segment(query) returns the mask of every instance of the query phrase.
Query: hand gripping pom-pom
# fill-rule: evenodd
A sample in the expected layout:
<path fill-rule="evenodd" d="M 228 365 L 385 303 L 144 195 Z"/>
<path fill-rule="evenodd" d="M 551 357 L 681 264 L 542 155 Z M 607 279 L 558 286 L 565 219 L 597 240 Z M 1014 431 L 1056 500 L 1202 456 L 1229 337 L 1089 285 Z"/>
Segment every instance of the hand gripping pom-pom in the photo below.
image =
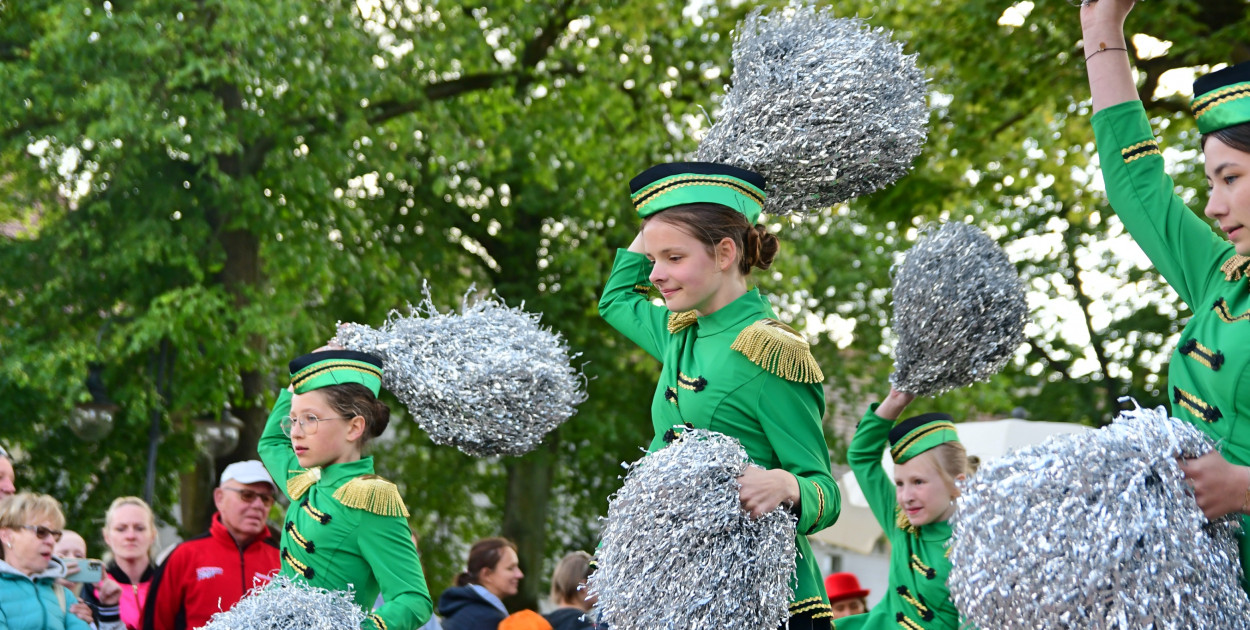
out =
<path fill-rule="evenodd" d="M 320 588 L 279 576 L 272 583 L 253 589 L 230 610 L 216 613 L 203 630 L 359 630 L 366 616 L 353 601 L 351 591 L 337 591 Z"/>
<path fill-rule="evenodd" d="M 784 505 L 754 521 L 740 506 L 738 476 L 751 464 L 737 439 L 718 433 L 691 428 L 669 447 L 648 455 L 631 465 L 622 488 L 612 497 L 603 530 L 602 543 L 594 556 L 598 567 L 588 580 L 589 594 L 598 597 L 596 608 L 604 620 L 618 630 L 646 630 L 658 628 L 709 628 L 743 630 L 773 630 L 789 618 L 790 580 L 795 571 L 795 520 Z"/>
<path fill-rule="evenodd" d="M 769 182 L 764 212 L 775 215 L 814 211 L 886 187 L 905 175 L 926 141 L 929 110 L 925 102 L 926 80 L 913 55 L 903 55 L 902 45 L 891 40 L 888 30 L 871 28 L 859 19 L 833 17 L 828 9 L 800 6 L 768 13 L 756 10 L 739 25 L 733 49 L 732 87 L 725 96 L 718 118 L 701 142 L 696 159 L 741 167 L 763 174 Z"/>
<path fill-rule="evenodd" d="M 405 316 L 393 311 L 380 330 L 357 324 L 341 325 L 335 340 L 346 348 L 381 356 L 384 364 L 383 385 L 395 395 L 435 443 L 454 446 L 473 456 L 520 455 L 533 450 L 550 431 L 576 413 L 576 407 L 586 399 L 584 376 L 570 364 L 573 356 L 560 335 L 539 325 L 539 315 L 503 305 L 496 297 L 473 300 L 466 295 L 459 313 L 439 313 L 428 295 Z"/>
<path fill-rule="evenodd" d="M 1003 368 L 1024 339 L 1024 325 L 1029 315 L 1024 286 L 1005 252 L 985 234 L 973 226 L 958 222 L 944 224 L 940 229 L 923 235 L 893 270 L 893 330 L 897 337 L 894 372 L 889 379 L 896 389 L 922 397 L 987 380 Z"/>
<path fill-rule="evenodd" d="M 1250 602 L 1239 584 L 1241 572 L 1235 531 L 1240 527 L 1229 517 L 1208 523 L 1183 477 L 1176 458 L 1201 456 L 1213 447 L 1197 428 L 1171 417 L 1161 408 L 1124 411 L 1114 424 L 1093 432 L 1058 436 L 986 464 L 964 485 L 952 523 L 951 570 L 948 582 L 953 603 L 976 627 L 1003 630 L 1080 628 L 1090 630 L 1174 629 L 1209 630 L 1250 627 Z"/>

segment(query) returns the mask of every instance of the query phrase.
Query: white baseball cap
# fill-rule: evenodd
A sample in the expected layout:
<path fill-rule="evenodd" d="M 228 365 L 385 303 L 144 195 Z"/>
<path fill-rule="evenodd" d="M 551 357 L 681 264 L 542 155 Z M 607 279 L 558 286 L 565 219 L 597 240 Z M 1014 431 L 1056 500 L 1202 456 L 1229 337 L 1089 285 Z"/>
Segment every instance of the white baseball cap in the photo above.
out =
<path fill-rule="evenodd" d="M 224 486 L 227 481 L 233 480 L 243 484 L 249 484 L 262 482 L 271 485 L 276 491 L 277 487 L 261 462 L 256 460 L 245 460 L 229 464 L 222 473 L 219 486 Z"/>

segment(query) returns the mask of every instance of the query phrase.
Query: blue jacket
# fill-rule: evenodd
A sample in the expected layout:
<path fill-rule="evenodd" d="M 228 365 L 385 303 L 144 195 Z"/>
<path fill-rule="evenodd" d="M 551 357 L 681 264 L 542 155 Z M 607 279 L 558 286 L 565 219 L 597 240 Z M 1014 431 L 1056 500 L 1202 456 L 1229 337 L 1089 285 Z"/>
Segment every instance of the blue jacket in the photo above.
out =
<path fill-rule="evenodd" d="M 43 572 L 30 577 L 3 561 L 0 561 L 0 627 L 10 630 L 90 630 L 90 626 L 68 611 L 77 600 L 69 590 L 54 588 L 55 580 L 65 575 L 65 567 L 58 558 L 53 558 L 48 568 Z M 100 609 L 100 630 L 125 630 L 119 618 L 118 609 L 114 607 Z M 64 607 L 57 593 L 58 589 L 64 594 Z"/>
<path fill-rule="evenodd" d="M 443 618 L 442 625 L 444 630 L 495 630 L 508 614 L 483 596 L 471 585 L 451 587 L 445 590 L 439 598 L 438 611 Z"/>

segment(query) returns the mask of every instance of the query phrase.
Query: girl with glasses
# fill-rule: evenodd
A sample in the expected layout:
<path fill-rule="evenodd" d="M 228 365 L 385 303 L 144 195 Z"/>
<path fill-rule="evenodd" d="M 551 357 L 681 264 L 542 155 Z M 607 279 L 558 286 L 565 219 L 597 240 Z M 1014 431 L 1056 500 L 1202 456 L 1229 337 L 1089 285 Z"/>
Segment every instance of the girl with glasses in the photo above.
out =
<path fill-rule="evenodd" d="M 64 518 L 58 502 L 51 496 L 22 492 L 0 501 L 0 628 L 11 630 L 87 630 L 92 627 L 69 611 L 78 600 L 73 593 L 55 582 L 65 575 L 66 568 L 60 559 L 53 556 L 54 546 L 62 536 Z M 120 630 L 124 627 L 119 614 L 118 604 L 121 596 L 121 586 L 105 578 L 95 589 L 99 617 L 98 630 Z"/>
<path fill-rule="evenodd" d="M 407 520 L 408 512 L 396 485 L 374 474 L 374 458 L 362 456 L 369 441 L 381 434 L 389 422 L 389 408 L 376 398 L 381 389 L 382 360 L 369 354 L 343 350 L 324 350 L 300 357 L 290 362 L 291 386 L 279 395 L 257 447 L 266 468 L 291 500 L 281 538 L 281 574 L 320 588 L 345 590 L 351 585 L 356 603 L 369 613 L 364 628 L 419 628 L 431 616 L 432 604 Z M 384 603 L 374 611 L 373 607 L 380 593 Z"/>

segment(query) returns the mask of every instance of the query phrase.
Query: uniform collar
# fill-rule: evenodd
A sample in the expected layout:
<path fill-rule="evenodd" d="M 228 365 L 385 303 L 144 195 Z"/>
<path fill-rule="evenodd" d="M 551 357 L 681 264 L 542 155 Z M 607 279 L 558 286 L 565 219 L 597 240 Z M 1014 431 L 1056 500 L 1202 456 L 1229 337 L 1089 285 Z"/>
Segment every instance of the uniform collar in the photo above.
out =
<path fill-rule="evenodd" d="M 927 524 L 919 528 L 919 538 L 926 542 L 943 542 L 949 540 L 952 535 L 952 530 L 949 520 L 945 520 Z"/>
<path fill-rule="evenodd" d="M 362 475 L 375 473 L 373 457 L 369 456 L 355 461 L 330 465 L 323 468 L 321 472 L 320 485 L 330 487 L 337 487 L 349 480 Z"/>
<path fill-rule="evenodd" d="M 736 329 L 740 324 L 753 322 L 772 315 L 772 310 L 766 299 L 759 292 L 757 288 L 753 288 L 735 300 L 712 313 L 708 315 L 697 317 L 697 335 L 701 337 L 713 335 L 729 329 Z"/>

